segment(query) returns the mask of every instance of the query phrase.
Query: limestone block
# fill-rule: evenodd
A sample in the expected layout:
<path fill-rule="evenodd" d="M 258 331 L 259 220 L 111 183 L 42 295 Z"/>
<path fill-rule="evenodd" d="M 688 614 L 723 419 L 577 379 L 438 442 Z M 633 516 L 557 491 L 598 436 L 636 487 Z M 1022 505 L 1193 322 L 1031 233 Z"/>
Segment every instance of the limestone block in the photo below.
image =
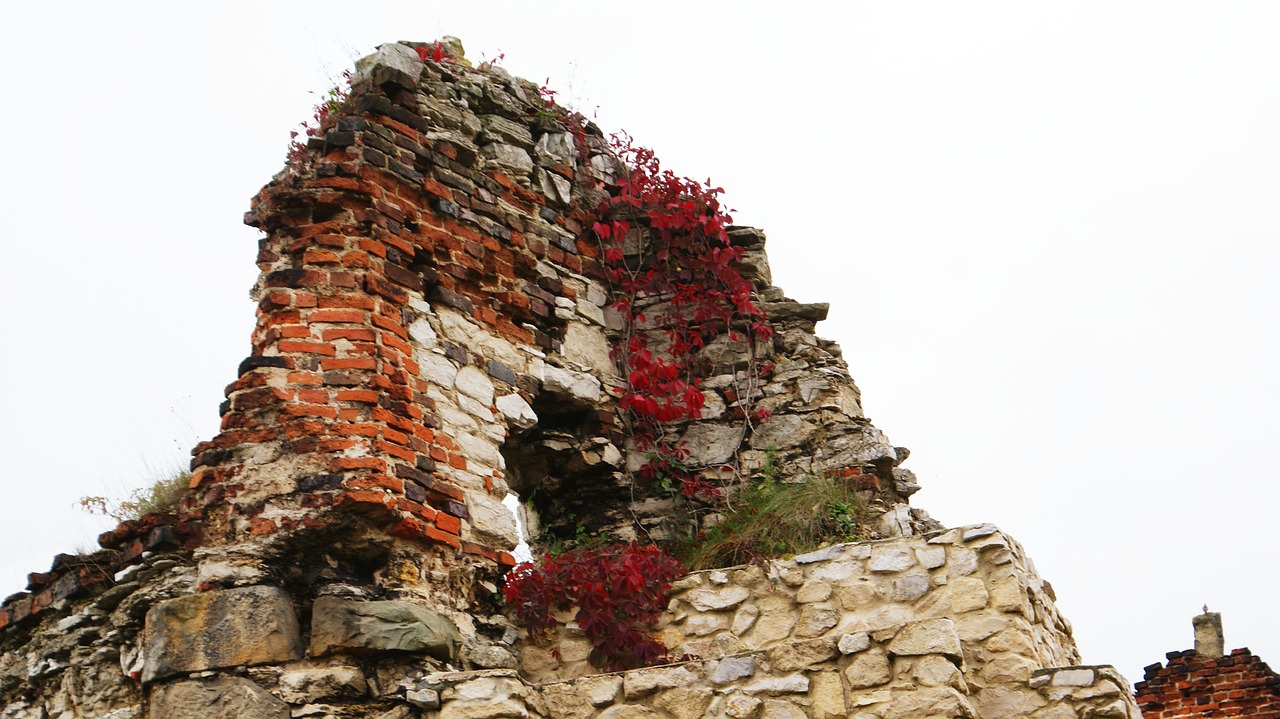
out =
<path fill-rule="evenodd" d="M 155 719 L 290 719 L 291 714 L 289 706 L 247 679 L 221 677 L 202 681 L 186 681 L 161 685 L 153 689 L 150 699 L 148 716 Z"/>
<path fill-rule="evenodd" d="M 143 637 L 144 665 L 142 679 L 145 683 L 174 674 L 241 665 L 251 665 L 295 660 L 302 658 L 302 646 L 297 619 L 289 596 L 277 587 L 253 586 L 226 590 L 206 592 L 158 603 L 147 612 Z"/>
<path fill-rule="evenodd" d="M 694 636 L 705 636 L 729 628 L 732 618 L 725 614 L 712 613 L 702 614 L 698 613 L 688 616 L 681 626 L 681 630 L 684 634 Z"/>
<path fill-rule="evenodd" d="M 388 43 L 377 46 L 376 52 L 357 61 L 352 81 L 362 80 L 390 70 L 401 75 L 404 82 L 412 83 L 418 79 L 425 64 L 418 56 L 414 49 L 398 43 Z"/>
<path fill-rule="evenodd" d="M 1039 668 L 1038 664 L 1029 658 L 1013 654 L 1008 654 L 989 659 L 983 667 L 981 673 L 984 682 L 988 684 L 1017 683 L 1021 684 L 1028 682 L 1031 672 Z"/>
<path fill-rule="evenodd" d="M 575 683 L 559 683 L 546 685 L 541 692 L 551 719 L 587 719 L 595 714 L 596 710 L 587 697 L 579 691 Z"/>
<path fill-rule="evenodd" d="M 895 579 L 891 587 L 890 600 L 897 602 L 912 602 L 919 599 L 929 592 L 931 585 L 929 576 L 921 574 L 910 574 Z"/>
<path fill-rule="evenodd" d="M 832 587 L 830 583 L 822 581 L 813 581 L 811 580 L 802 585 L 797 592 L 796 597 L 796 601 L 802 603 L 811 603 L 824 601 L 830 597 L 832 593 Z"/>
<path fill-rule="evenodd" d="M 935 569 L 942 566 L 946 561 L 946 551 L 945 547 L 937 546 L 927 546 L 915 549 L 917 561 L 926 569 Z"/>
<path fill-rule="evenodd" d="M 872 551 L 868 566 L 869 571 L 873 573 L 890 573 L 904 571 L 914 566 L 916 562 L 913 552 L 898 542 L 892 543 L 880 543 L 872 546 Z"/>
<path fill-rule="evenodd" d="M 580 322 L 571 322 L 567 328 L 562 352 L 565 359 L 592 370 L 600 376 L 605 377 L 616 376 L 618 371 L 616 362 L 610 357 L 610 345 L 604 332 L 597 327 Z M 600 320 L 603 325 L 604 316 L 600 312 Z"/>
<path fill-rule="evenodd" d="M 1095 680 L 1095 675 L 1093 669 L 1083 668 L 1073 668 L 1071 669 L 1065 669 L 1055 672 L 1051 681 L 1051 686 L 1089 686 L 1093 684 Z"/>
<path fill-rule="evenodd" d="M 752 697 L 735 694 L 728 697 L 724 705 L 724 711 L 725 715 L 734 719 L 752 719 L 760 708 L 763 702 L 759 699 Z"/>
<path fill-rule="evenodd" d="M 702 716 L 712 701 L 713 693 L 710 688 L 700 687 L 679 687 L 660 692 L 653 702 L 653 706 L 669 714 L 676 719 L 697 719 Z"/>
<path fill-rule="evenodd" d="M 795 615 L 790 609 L 770 610 L 762 607 L 762 612 L 759 619 L 756 619 L 755 625 L 748 634 L 752 644 L 756 646 L 763 646 L 769 642 L 779 641 L 791 635 L 791 629 L 795 629 L 796 623 Z"/>
<path fill-rule="evenodd" d="M 807 715 L 801 707 L 790 701 L 776 699 L 764 700 L 763 710 L 761 714 L 761 719 L 808 719 Z"/>
<path fill-rule="evenodd" d="M 805 605 L 801 609 L 799 618 L 797 622 L 795 632 L 797 637 L 805 638 L 819 636 L 837 625 L 840 619 L 840 614 L 836 609 L 817 605 Z"/>
<path fill-rule="evenodd" d="M 758 679 L 740 689 L 747 694 L 755 694 L 759 693 L 776 695 L 798 693 L 808 693 L 810 685 L 809 678 L 801 673 L 782 676 L 769 676 Z"/>
<path fill-rule="evenodd" d="M 437 387 L 447 390 L 453 388 L 455 379 L 458 373 L 458 368 L 453 362 L 443 355 L 430 352 L 419 353 L 418 360 L 421 374 L 423 378 Z"/>
<path fill-rule="evenodd" d="M 1026 716 L 1049 703 L 1039 693 L 1029 688 L 1021 689 L 1004 686 L 991 686 L 980 689 L 972 700 L 981 717 L 1021 717 Z"/>
<path fill-rule="evenodd" d="M 717 590 L 705 589 L 697 589 L 686 594 L 683 598 L 695 607 L 699 612 L 708 612 L 728 609 L 739 605 L 750 596 L 750 592 L 746 588 L 729 585 Z"/>
<path fill-rule="evenodd" d="M 533 160 L 525 149 L 507 144 L 497 142 L 484 145 L 480 148 L 482 157 L 492 163 L 517 175 L 527 176 L 534 168 Z"/>
<path fill-rule="evenodd" d="M 1033 715 L 1033 719 L 1079 719 L 1079 715 L 1071 706 L 1064 704 L 1057 704 L 1038 711 Z"/>
<path fill-rule="evenodd" d="M 455 376 L 454 385 L 457 390 L 464 395 L 472 398 L 486 407 L 492 406 L 495 393 L 495 388 L 493 383 L 485 373 L 476 367 L 468 365 L 460 369 Z"/>
<path fill-rule="evenodd" d="M 549 365 L 544 365 L 542 369 L 542 380 L 544 389 L 554 394 L 565 395 L 587 402 L 592 403 L 599 401 L 602 391 L 602 386 L 599 380 L 588 374 Z"/>
<path fill-rule="evenodd" d="M 420 317 L 411 323 L 407 329 L 414 345 L 421 349 L 429 350 L 438 346 L 438 338 L 433 328 L 428 320 L 424 317 Z"/>
<path fill-rule="evenodd" d="M 992 719 L 1013 719 L 1016 715 L 991 714 L 975 712 L 973 707 L 965 696 L 950 688 L 920 688 L 913 691 L 897 695 L 885 715 L 885 719 L 918 719 L 922 717 L 958 719 L 974 719 L 979 716 Z"/>
<path fill-rule="evenodd" d="M 1009 620 L 1000 616 L 983 613 L 956 617 L 954 621 L 957 634 L 964 643 L 982 641 L 1003 630 L 1010 626 Z"/>
<path fill-rule="evenodd" d="M 622 678 L 618 676 L 602 676 L 579 680 L 575 685 L 579 693 L 587 697 L 593 706 L 604 706 L 615 701 L 622 687 Z"/>
<path fill-rule="evenodd" d="M 949 584 L 951 596 L 951 611 L 956 614 L 983 609 L 988 605 L 988 592 L 984 582 L 980 579 L 972 577 L 963 577 L 952 581 Z"/>
<path fill-rule="evenodd" d="M 843 685 L 839 674 L 834 671 L 821 671 L 811 674 L 811 687 L 809 695 L 812 705 L 812 719 L 840 719 L 847 716 L 847 710 L 844 698 Z"/>
<path fill-rule="evenodd" d="M 774 671 L 794 671 L 802 669 L 806 669 L 835 657 L 838 652 L 834 638 L 821 638 L 804 641 L 790 642 L 775 647 L 767 652 L 770 665 Z"/>
<path fill-rule="evenodd" d="M 740 637 L 753 626 L 760 614 L 760 609 L 754 604 L 744 604 L 735 612 L 730 629 L 734 635 Z"/>
<path fill-rule="evenodd" d="M 906 626 L 895 635 L 888 648 L 890 654 L 897 656 L 916 656 L 928 654 L 942 654 L 952 657 L 959 658 L 961 654 L 961 644 L 952 619 L 936 618 L 913 623 Z"/>
<path fill-rule="evenodd" d="M 882 685 L 886 683 L 892 678 L 892 674 L 888 659 L 884 652 L 878 649 L 874 649 L 859 654 L 844 671 L 845 680 L 851 688 L 858 689 Z"/>
<path fill-rule="evenodd" d="M 686 431 L 681 441 L 688 454 L 687 463 L 691 466 L 716 466 L 726 463 L 740 447 L 742 436 L 742 428 L 711 423 L 698 423 L 690 426 Z"/>
<path fill-rule="evenodd" d="M 358 668 L 338 666 L 297 669 L 284 672 L 279 679 L 279 696 L 289 703 L 301 704 L 330 699 L 350 699 L 362 697 L 367 693 L 368 686 L 364 675 Z"/>
<path fill-rule="evenodd" d="M 977 553 L 972 550 L 961 547 L 952 548 L 947 565 L 949 574 L 953 577 L 966 576 L 973 573 L 977 570 L 978 562 L 978 558 Z"/>
<path fill-rule="evenodd" d="M 509 550 L 515 547 L 519 541 L 518 531 L 515 516 L 510 509 L 486 493 L 472 491 L 466 493 L 465 497 L 470 519 L 470 528 L 481 542 L 497 549 Z"/>
<path fill-rule="evenodd" d="M 762 450 L 771 448 L 776 449 L 785 449 L 799 446 L 809 441 L 816 431 L 816 427 L 805 420 L 802 416 L 792 414 L 776 416 L 755 431 L 750 440 L 750 446 L 754 449 Z"/>
<path fill-rule="evenodd" d="M 1036 657 L 1036 651 L 1031 639 L 1025 632 L 1015 628 L 1011 628 L 1002 631 L 992 636 L 985 644 L 985 648 L 992 652 L 1013 652 L 1028 657 Z"/>
<path fill-rule="evenodd" d="M 681 665 L 633 670 L 623 676 L 623 691 L 625 699 L 632 700 L 647 695 L 659 689 L 667 689 L 684 686 L 691 686 L 700 683 L 702 677 L 690 667 Z"/>
<path fill-rule="evenodd" d="M 512 394 L 504 395 L 496 398 L 495 403 L 498 409 L 506 420 L 512 425 L 521 429 L 527 429 L 537 425 L 538 417 L 529 404 L 517 392 Z"/>
<path fill-rule="evenodd" d="M 310 655 L 322 656 L 341 651 L 366 652 L 397 651 L 426 654 L 448 662 L 456 658 L 462 637 L 452 621 L 445 616 L 409 602 L 389 600 L 383 601 L 358 601 L 325 596 L 315 600 L 312 609 Z"/>
<path fill-rule="evenodd" d="M 839 544 L 812 551 L 804 554 L 796 555 L 793 560 L 798 564 L 806 564 L 829 561 L 842 556 L 846 552 L 847 545 L 843 544 Z"/>
<path fill-rule="evenodd" d="M 959 676 L 959 671 L 953 662 L 939 655 L 927 655 L 919 659 L 913 668 L 912 678 L 921 686 L 939 687 L 952 685 Z"/>
<path fill-rule="evenodd" d="M 576 150 L 574 146 L 572 136 L 568 133 L 546 133 L 539 138 L 536 145 L 536 149 L 538 154 L 552 159 L 565 165 L 572 166 L 576 165 Z"/>
<path fill-rule="evenodd" d="M 851 633 L 843 635 L 839 638 L 837 646 L 841 654 L 847 655 L 866 650 L 870 647 L 870 636 L 865 632 Z"/>
<path fill-rule="evenodd" d="M 752 676 L 756 669 L 756 656 L 749 654 L 724 658 L 718 662 L 711 678 L 713 684 L 726 684 L 744 678 Z"/>
<path fill-rule="evenodd" d="M 993 607 L 1000 611 L 1012 613 L 1021 612 L 1026 613 L 1027 609 L 1025 605 L 1026 595 L 1016 577 L 1009 577 L 994 584 L 990 591 L 990 600 Z"/>

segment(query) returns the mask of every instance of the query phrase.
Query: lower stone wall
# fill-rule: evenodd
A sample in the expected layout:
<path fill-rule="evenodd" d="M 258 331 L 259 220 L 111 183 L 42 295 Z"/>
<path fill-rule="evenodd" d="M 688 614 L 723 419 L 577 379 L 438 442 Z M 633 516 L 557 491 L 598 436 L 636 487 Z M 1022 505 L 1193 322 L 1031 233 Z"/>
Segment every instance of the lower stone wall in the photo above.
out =
<path fill-rule="evenodd" d="M 0 635 L 0 718 L 17 719 L 211 717 L 215 718 L 480 719 L 504 717 L 693 719 L 698 716 L 737 719 L 903 719 L 919 717 L 1068 719 L 1140 717 L 1123 679 L 1110 667 L 1080 667 L 1069 626 L 1054 607 L 1051 589 L 1036 574 L 1017 543 L 988 524 L 924 536 L 836 546 L 769 564 L 695 573 L 680 580 L 660 632 L 674 652 L 697 655 L 686 663 L 599 675 L 585 663 L 586 642 L 568 625 L 554 646 L 532 644 L 479 593 L 443 601 L 454 581 L 391 545 L 368 582 L 331 578 L 292 584 L 288 572 L 255 573 L 222 554 L 222 564 L 188 552 L 148 555 L 113 577 L 113 589 L 64 603 Z"/>
<path fill-rule="evenodd" d="M 918 537 L 907 537 L 855 544 L 841 544 L 790 559 L 692 574 L 675 583 L 676 592 L 660 624 L 662 641 L 678 656 L 717 657 L 815 639 L 839 641 L 849 636 L 879 636 L 912 622 L 944 617 L 953 622 L 975 685 L 1027 680 L 1035 669 L 1080 664 L 1069 622 L 1057 611 L 1051 586 L 1040 578 L 1019 543 L 990 525 L 976 525 Z M 571 622 L 553 644 L 527 642 L 520 648 L 523 674 L 537 680 L 567 679 L 595 672 L 585 661 L 591 646 Z"/>

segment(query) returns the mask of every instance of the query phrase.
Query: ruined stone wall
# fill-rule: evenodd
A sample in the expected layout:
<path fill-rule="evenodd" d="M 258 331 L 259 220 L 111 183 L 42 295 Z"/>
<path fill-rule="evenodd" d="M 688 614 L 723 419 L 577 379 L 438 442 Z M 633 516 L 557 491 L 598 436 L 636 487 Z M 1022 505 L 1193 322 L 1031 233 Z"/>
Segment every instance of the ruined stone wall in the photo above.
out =
<path fill-rule="evenodd" d="M 220 434 L 195 448 L 190 495 L 175 510 L 120 524 L 91 556 L 61 556 L 0 608 L 0 717 L 332 717 L 663 716 L 833 716 L 845 709 L 856 715 L 1019 716 L 1013 705 L 1044 719 L 1067 716 L 1053 707 L 1094 697 L 1049 697 L 1030 675 L 1077 659 L 1066 624 L 1017 544 L 987 527 L 946 532 L 905 501 L 917 488 L 897 449 L 867 419 L 838 347 L 813 334 L 827 307 L 795 303 L 771 285 L 762 232 L 744 227 L 729 231 L 774 333 L 756 352 L 775 365 L 767 381 L 752 387 L 738 360 L 747 349 L 727 337 L 709 343 L 703 416 L 676 426 L 694 467 L 726 486 L 745 478 L 771 455 L 782 483 L 830 476 L 856 485 L 873 521 L 870 533 L 899 540 L 831 549 L 762 567 L 696 574 L 683 581 L 662 632 L 672 646 L 701 658 L 674 668 L 592 679 L 588 713 L 545 679 L 587 672 L 570 627 L 556 665 L 505 616 L 497 593 L 517 540 L 515 519 L 500 503 L 513 490 L 527 500 L 545 538 L 606 530 L 617 538 L 668 532 L 672 499 L 636 484 L 630 473 L 642 458 L 628 442 L 614 401 L 620 381 L 608 349 L 619 324 L 589 228 L 592 209 L 624 169 L 594 126 L 576 139 L 533 85 L 495 69 L 421 60 L 412 47 L 388 44 L 358 65 L 350 97 L 255 199 L 246 221 L 262 230 L 252 351 L 227 389 Z M 742 422 L 744 403 L 754 400 L 773 415 L 764 425 Z M 673 676 L 697 685 L 667 686 Z"/>
<path fill-rule="evenodd" d="M 838 545 L 795 557 L 753 565 L 694 573 L 676 583 L 669 610 L 660 621 L 662 641 L 677 655 L 720 656 L 800 644 L 834 647 L 838 641 L 865 644 L 867 636 L 879 636 L 908 624 L 946 617 L 964 647 L 969 686 L 976 690 L 989 684 L 1028 680 L 1033 670 L 1080 663 L 1069 624 L 1057 610 L 1051 586 L 1039 577 L 1018 543 L 988 524 L 917 537 Z M 524 675 L 537 679 L 569 678 L 594 672 L 584 661 L 591 646 L 575 631 L 566 631 L 555 644 L 525 643 L 521 656 Z"/>

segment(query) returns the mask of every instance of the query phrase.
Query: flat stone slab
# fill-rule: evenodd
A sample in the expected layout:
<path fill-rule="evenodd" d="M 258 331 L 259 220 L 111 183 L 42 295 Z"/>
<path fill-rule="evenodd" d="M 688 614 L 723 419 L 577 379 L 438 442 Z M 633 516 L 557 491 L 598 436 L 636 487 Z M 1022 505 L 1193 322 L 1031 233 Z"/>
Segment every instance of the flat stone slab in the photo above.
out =
<path fill-rule="evenodd" d="M 317 657 L 344 651 L 357 652 L 396 651 L 427 654 L 445 661 L 456 658 L 462 639 L 456 625 L 446 616 L 409 602 L 389 600 L 383 601 L 361 601 L 322 596 L 314 602 L 312 612 L 310 654 Z"/>
<path fill-rule="evenodd" d="M 148 716 L 152 719 L 290 719 L 291 714 L 289 706 L 251 681 L 241 678 L 217 678 L 204 681 L 184 681 L 159 686 L 152 691 Z"/>
<path fill-rule="evenodd" d="M 297 618 L 290 598 L 282 589 L 266 586 L 253 586 L 206 592 L 161 602 L 147 612 L 143 637 L 144 666 L 142 676 L 143 683 L 181 673 L 236 666 L 283 662 L 303 658 L 303 648 Z"/>

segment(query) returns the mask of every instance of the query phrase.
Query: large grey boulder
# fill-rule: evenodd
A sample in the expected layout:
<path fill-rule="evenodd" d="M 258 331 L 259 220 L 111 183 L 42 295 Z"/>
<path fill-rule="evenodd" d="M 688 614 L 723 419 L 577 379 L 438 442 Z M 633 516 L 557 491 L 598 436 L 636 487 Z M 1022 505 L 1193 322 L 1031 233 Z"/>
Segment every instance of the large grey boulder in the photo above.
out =
<path fill-rule="evenodd" d="M 400 601 L 359 601 L 326 596 L 315 600 L 312 609 L 310 654 L 317 657 L 344 651 L 367 652 L 399 651 L 426 654 L 445 661 L 456 658 L 462 639 L 456 625 L 446 616 L 412 603 Z"/>
<path fill-rule="evenodd" d="M 303 650 L 297 618 L 290 597 L 278 587 L 251 586 L 226 590 L 206 592 L 161 602 L 147 612 L 143 637 L 144 665 L 142 675 L 143 683 L 181 673 L 228 667 L 283 662 L 302 658 Z"/>

